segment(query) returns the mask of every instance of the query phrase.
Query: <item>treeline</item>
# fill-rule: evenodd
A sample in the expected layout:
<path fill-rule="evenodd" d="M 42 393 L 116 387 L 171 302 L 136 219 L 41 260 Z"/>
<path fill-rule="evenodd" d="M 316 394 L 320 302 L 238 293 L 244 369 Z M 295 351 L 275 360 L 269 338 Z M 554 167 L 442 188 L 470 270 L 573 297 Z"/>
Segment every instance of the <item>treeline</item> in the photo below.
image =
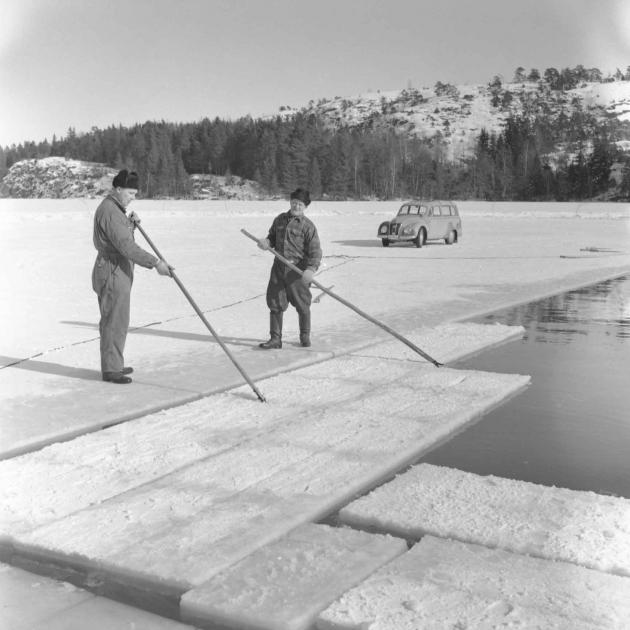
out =
<path fill-rule="evenodd" d="M 568 150 L 554 153 L 553 163 L 549 160 L 550 150 L 562 142 L 563 136 L 574 137 L 575 130 L 563 133 L 562 127 L 552 128 L 547 119 L 520 117 L 509 117 L 503 131 L 498 135 L 482 131 L 477 144 L 474 158 L 470 160 L 467 171 L 468 185 L 472 198 L 491 200 L 556 200 L 560 201 L 590 199 L 606 192 L 610 186 L 611 167 L 615 161 L 626 159 L 611 141 L 605 129 L 597 129 L 593 136 L 566 143 Z M 621 192 L 627 196 L 630 191 L 630 180 L 627 167 Z"/>
<path fill-rule="evenodd" d="M 604 77 L 603 73 L 597 68 L 586 68 L 582 65 L 578 65 L 573 68 L 566 67 L 559 70 L 553 67 L 549 67 L 543 72 L 542 77 L 538 69 L 533 68 L 527 73 L 525 69 L 519 66 L 514 72 L 513 83 L 520 83 L 526 81 L 544 81 L 551 90 L 570 90 L 585 82 L 599 82 L 630 81 L 630 66 L 627 67 L 624 74 L 618 67 L 614 73 Z M 495 76 L 493 83 L 501 79 Z"/>
<path fill-rule="evenodd" d="M 272 195 L 286 193 L 299 185 L 309 187 L 314 198 L 346 199 L 367 198 L 386 199 L 409 195 L 446 195 L 452 190 L 454 166 L 444 160 L 445 147 L 441 136 L 429 141 L 406 137 L 391 130 L 352 129 L 348 128 L 333 129 L 316 115 L 299 113 L 289 118 L 277 117 L 267 120 L 246 117 L 233 121 L 205 119 L 197 123 L 179 124 L 149 122 L 129 128 L 118 126 L 78 135 L 72 130 L 63 138 L 37 144 L 29 142 L 4 152 L 7 169 L 18 160 L 59 156 L 107 164 L 116 168 L 129 168 L 139 171 L 144 197 L 176 196 L 185 197 L 189 192 L 188 175 L 195 173 L 226 175 L 232 174 L 257 181 Z"/>
<path fill-rule="evenodd" d="M 629 126 L 612 119 L 602 122 L 577 106 L 553 116 L 545 112 L 543 101 L 519 116 L 510 115 L 500 135 L 481 131 L 473 157 L 452 162 L 445 159 L 447 144 L 440 133 L 430 140 L 415 138 L 388 128 L 333 128 L 316 114 L 306 113 L 268 119 L 242 118 L 232 122 L 216 118 L 188 124 L 153 122 L 127 127 L 94 128 L 88 133 L 78 135 L 71 128 L 65 137 L 39 143 L 27 143 L 1 151 L 0 166 L 6 169 L 18 160 L 59 156 L 138 170 L 144 197 L 186 197 L 190 195 L 189 174 L 236 175 L 259 182 L 270 195 L 285 194 L 299 185 L 309 187 L 314 199 L 384 199 L 418 197 L 501 200 L 575 200 L 591 198 L 608 190 L 612 162 L 628 160 L 616 149 L 615 139 L 630 139 Z M 627 167 L 621 194 L 630 195 L 630 180 Z"/>

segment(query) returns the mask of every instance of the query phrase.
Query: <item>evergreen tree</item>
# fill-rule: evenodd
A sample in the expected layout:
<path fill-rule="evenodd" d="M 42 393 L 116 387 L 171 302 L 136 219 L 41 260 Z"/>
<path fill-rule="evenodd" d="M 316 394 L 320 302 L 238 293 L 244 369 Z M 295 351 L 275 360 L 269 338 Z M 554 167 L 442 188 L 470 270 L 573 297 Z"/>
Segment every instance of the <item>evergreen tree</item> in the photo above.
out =
<path fill-rule="evenodd" d="M 515 83 L 521 83 L 526 81 L 526 77 L 525 70 L 523 67 L 519 66 L 515 71 L 513 81 Z"/>
<path fill-rule="evenodd" d="M 539 81 L 540 79 L 540 73 L 537 68 L 532 68 L 529 73 L 527 77 L 529 81 L 534 82 Z"/>
<path fill-rule="evenodd" d="M 553 91 L 554 90 L 560 89 L 560 74 L 556 68 L 551 67 L 546 69 L 543 76 L 545 81 Z"/>
<path fill-rule="evenodd" d="M 312 199 L 321 199 L 322 195 L 322 187 L 321 174 L 317 158 L 313 158 L 311 162 L 309 177 L 308 182 L 308 187 L 310 191 Z"/>
<path fill-rule="evenodd" d="M 595 138 L 593 145 L 593 150 L 587 161 L 588 168 L 590 172 L 590 177 L 593 187 L 592 194 L 597 194 L 605 191 L 609 187 L 611 169 L 613 162 L 613 154 L 608 139 L 604 136 Z"/>

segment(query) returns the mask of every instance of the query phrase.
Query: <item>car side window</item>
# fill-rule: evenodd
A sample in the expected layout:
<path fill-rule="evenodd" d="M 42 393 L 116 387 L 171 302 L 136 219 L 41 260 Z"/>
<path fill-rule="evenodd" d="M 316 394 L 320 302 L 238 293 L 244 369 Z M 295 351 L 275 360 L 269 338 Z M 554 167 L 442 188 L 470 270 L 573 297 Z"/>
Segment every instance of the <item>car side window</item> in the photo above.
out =
<path fill-rule="evenodd" d="M 440 216 L 441 214 L 441 212 L 440 207 L 436 206 L 433 209 L 433 216 Z"/>
<path fill-rule="evenodd" d="M 443 216 L 448 216 L 452 215 L 450 206 L 441 206 L 441 212 Z"/>
<path fill-rule="evenodd" d="M 417 215 L 419 210 L 418 206 L 411 206 L 410 209 L 410 214 L 412 214 Z"/>

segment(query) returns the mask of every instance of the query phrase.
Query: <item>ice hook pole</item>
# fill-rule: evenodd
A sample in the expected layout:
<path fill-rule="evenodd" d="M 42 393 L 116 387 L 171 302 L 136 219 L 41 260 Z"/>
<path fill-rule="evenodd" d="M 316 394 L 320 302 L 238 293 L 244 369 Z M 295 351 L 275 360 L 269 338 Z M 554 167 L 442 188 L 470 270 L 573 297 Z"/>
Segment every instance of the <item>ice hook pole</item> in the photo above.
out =
<path fill-rule="evenodd" d="M 171 270 L 171 275 L 192 306 L 195 311 L 229 358 L 255 393 L 258 398 L 261 402 L 266 402 L 266 399 L 253 382 L 242 367 L 237 361 L 207 320 L 203 313 L 193 299 L 173 270 Z M 135 222 L 135 226 L 141 233 L 158 257 L 163 260 L 165 260 L 155 245 L 138 222 Z"/>
<path fill-rule="evenodd" d="M 410 341 L 395 331 L 385 324 L 372 317 L 348 301 L 342 298 L 315 280 L 311 282 L 321 290 L 340 302 L 358 314 L 381 328 L 398 339 L 414 351 L 433 364 L 437 367 L 441 367 L 443 365 L 424 352 Z M 285 258 L 272 248 L 268 250 L 282 262 L 298 274 L 302 275 L 303 271 Z M 257 242 L 260 240 L 244 229 L 240 229 L 242 233 L 249 238 Z"/>

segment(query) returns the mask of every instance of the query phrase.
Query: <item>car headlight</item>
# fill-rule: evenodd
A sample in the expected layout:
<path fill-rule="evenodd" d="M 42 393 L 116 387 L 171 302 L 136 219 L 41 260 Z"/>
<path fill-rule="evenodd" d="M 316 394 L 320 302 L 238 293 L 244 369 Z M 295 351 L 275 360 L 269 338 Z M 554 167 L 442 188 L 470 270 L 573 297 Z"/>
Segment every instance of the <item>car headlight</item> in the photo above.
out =
<path fill-rule="evenodd" d="M 404 235 L 408 235 L 416 233 L 415 232 L 415 227 L 413 226 L 405 226 L 402 231 L 403 236 Z"/>
<path fill-rule="evenodd" d="M 388 234 L 389 229 L 387 224 L 384 224 L 379 227 L 379 234 Z"/>

